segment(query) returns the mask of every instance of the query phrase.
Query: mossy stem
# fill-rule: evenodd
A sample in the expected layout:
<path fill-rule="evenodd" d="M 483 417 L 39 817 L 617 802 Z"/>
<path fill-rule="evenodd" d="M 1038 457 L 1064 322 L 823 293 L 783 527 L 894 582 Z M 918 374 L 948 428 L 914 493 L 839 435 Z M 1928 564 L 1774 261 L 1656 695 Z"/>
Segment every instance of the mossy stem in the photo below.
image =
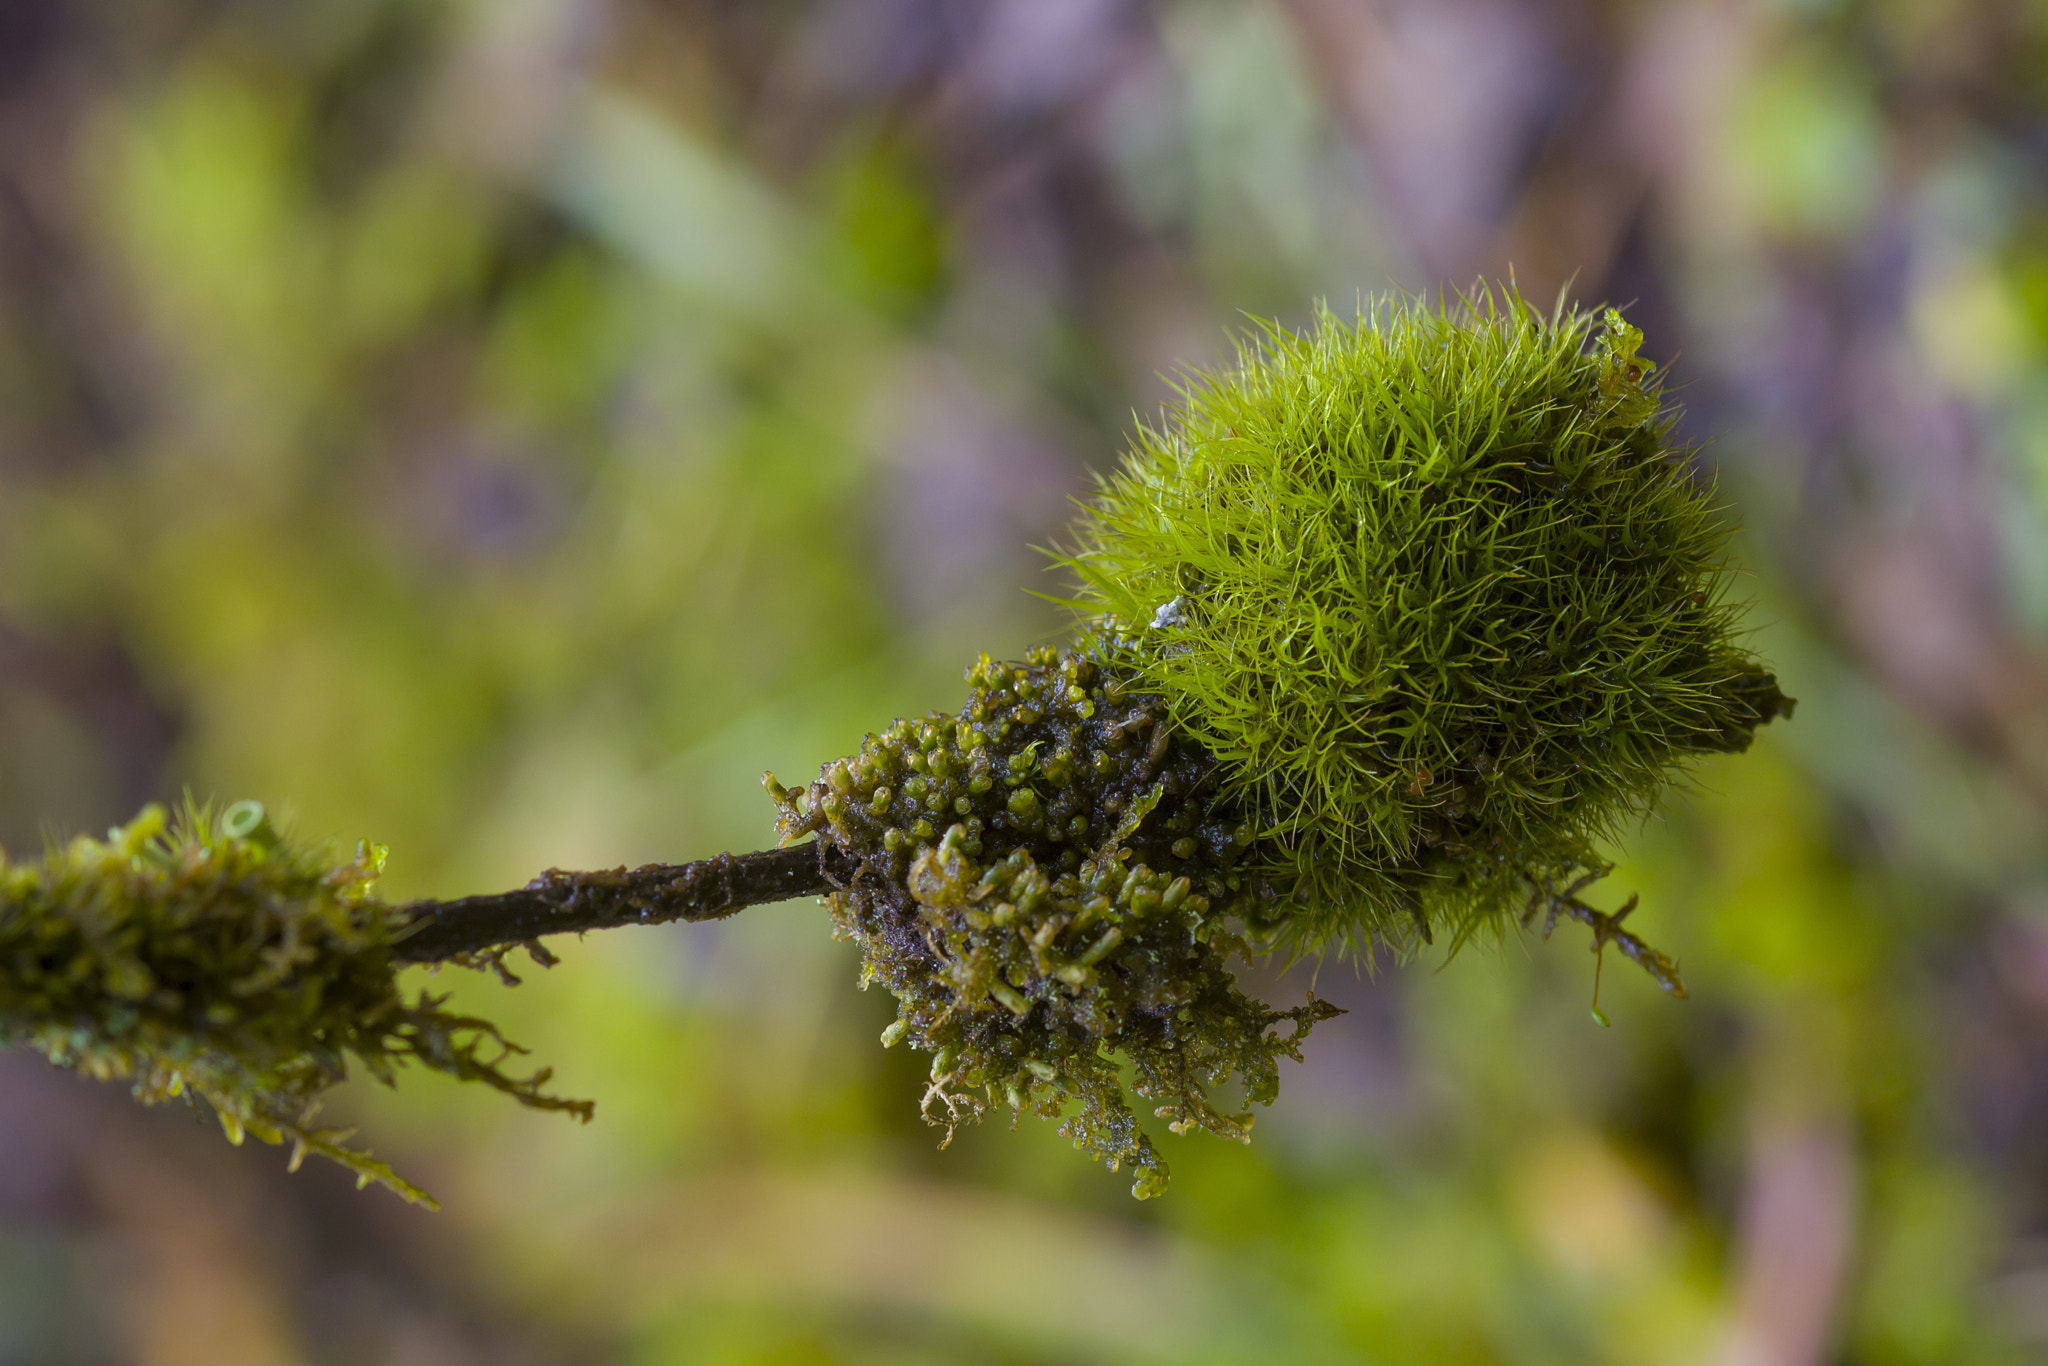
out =
<path fill-rule="evenodd" d="M 736 855 L 725 853 L 692 863 L 578 872 L 549 869 L 518 890 L 444 901 L 418 900 L 403 907 L 414 919 L 393 948 L 393 958 L 403 963 L 433 963 L 533 941 L 547 935 L 633 925 L 721 919 L 747 907 L 824 894 L 851 881 L 858 868 L 853 857 L 834 847 L 810 842 Z"/>

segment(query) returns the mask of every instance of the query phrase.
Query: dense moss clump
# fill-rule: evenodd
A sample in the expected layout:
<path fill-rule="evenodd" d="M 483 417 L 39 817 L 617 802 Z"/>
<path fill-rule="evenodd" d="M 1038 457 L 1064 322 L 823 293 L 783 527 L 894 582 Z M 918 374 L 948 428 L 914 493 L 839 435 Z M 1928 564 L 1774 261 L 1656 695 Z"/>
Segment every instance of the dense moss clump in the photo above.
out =
<path fill-rule="evenodd" d="M 1722 549 L 1728 529 L 1674 447 L 1639 333 L 1613 312 L 1539 315 L 1511 292 L 1442 308 L 1388 301 L 1349 325 L 1323 310 L 1308 335 L 1265 329 L 1224 373 L 1192 376 L 1164 427 L 1143 429 L 1124 467 L 1103 482 L 1063 560 L 1080 578 L 1078 647 L 969 671 L 975 694 L 960 715 L 897 723 L 797 794 L 770 780 L 786 840 L 812 832 L 855 859 L 860 872 L 830 899 L 835 921 L 900 1005 L 890 1033 L 935 1053 L 925 1114 L 948 1128 L 997 1104 L 1059 1116 L 1081 1147 L 1140 1168 L 1139 1195 L 1163 1185 L 1163 1171 L 1119 1085 L 1120 1067 L 1174 1125 L 1243 1138 L 1250 1116 L 1219 1113 L 1206 1088 L 1236 1076 L 1250 1101 L 1273 1098 L 1278 1058 L 1331 1009 L 1321 1002 L 1275 1013 L 1237 990 L 1226 964 L 1233 954 L 1427 941 L 1571 916 L 1682 995 L 1674 963 L 1605 914 L 1577 897 L 1605 868 L 1597 844 L 1641 816 L 1687 755 L 1745 749 L 1756 726 L 1791 709 L 1774 680 L 1739 644 Z"/>
<path fill-rule="evenodd" d="M 1128 458 L 1088 503 L 1065 561 L 1083 583 L 1075 607 L 1122 639 L 1110 658 L 1160 696 L 1172 727 L 1217 757 L 1219 789 L 1249 811 L 1258 835 L 1257 865 L 1288 903 L 1282 931 L 1296 948 L 1496 929 L 1535 889 L 1556 889 L 1601 866 L 1596 843 L 1634 823 L 1687 755 L 1746 748 L 1754 728 L 1792 706 L 1740 643 L 1723 548 L 1729 527 L 1675 448 L 1652 368 L 1635 354 L 1642 335 L 1613 312 L 1540 314 L 1510 292 L 1450 306 L 1382 301 L 1350 325 L 1323 309 L 1305 335 L 1268 327 L 1243 346 L 1234 368 L 1190 377 L 1165 425 L 1142 429 Z"/>
<path fill-rule="evenodd" d="M 769 779 L 785 840 L 814 832 L 856 858 L 859 871 L 827 900 L 837 929 L 862 949 L 865 982 L 881 982 L 900 1003 L 885 1043 L 906 1039 L 934 1055 L 924 1114 L 948 1130 L 997 1106 L 1065 1119 L 1062 1132 L 1113 1168 L 1130 1163 L 1139 1197 L 1164 1189 L 1166 1172 L 1125 1096 L 1119 1068 L 1131 1068 L 1129 1087 L 1180 1132 L 1195 1128 L 1243 1140 L 1253 1116 L 1218 1110 L 1208 1089 L 1236 1078 L 1246 1102 L 1269 1103 L 1277 1093 L 1277 1057 L 1298 1057 L 1298 1039 L 1335 1009 L 1322 1001 L 1275 1012 L 1238 989 L 1227 963 L 1250 952 L 1239 928 L 1268 921 L 1278 903 L 1273 887 L 1245 858 L 1257 834 L 1219 784 L 1216 764 L 1201 747 L 1167 724 L 1161 703 L 1087 656 L 1042 649 L 1016 667 L 983 659 L 968 673 L 973 695 L 960 713 L 896 723 L 796 793 Z"/>
<path fill-rule="evenodd" d="M 234 1143 L 246 1134 L 292 1146 L 292 1166 L 312 1151 L 419 1202 L 433 1202 L 382 1162 L 348 1145 L 349 1132 L 317 1125 L 320 1093 L 345 1078 L 350 1057 L 384 1082 L 407 1060 L 463 1080 L 480 1081 L 533 1106 L 590 1115 L 590 1105 L 543 1094 L 548 1072 L 517 1078 L 502 1066 L 514 1050 L 488 1022 L 450 1013 L 435 996 L 400 992 L 390 949 L 410 917 L 372 894 L 385 852 L 365 842 L 344 858 L 280 840 L 258 804 L 244 802 L 218 817 L 189 807 L 175 824 L 154 804 L 102 841 L 79 837 L 35 862 L 0 861 L 0 1042 L 30 1044 L 56 1062 L 97 1078 L 127 1080 L 145 1103 L 180 1097 L 204 1100 Z"/>

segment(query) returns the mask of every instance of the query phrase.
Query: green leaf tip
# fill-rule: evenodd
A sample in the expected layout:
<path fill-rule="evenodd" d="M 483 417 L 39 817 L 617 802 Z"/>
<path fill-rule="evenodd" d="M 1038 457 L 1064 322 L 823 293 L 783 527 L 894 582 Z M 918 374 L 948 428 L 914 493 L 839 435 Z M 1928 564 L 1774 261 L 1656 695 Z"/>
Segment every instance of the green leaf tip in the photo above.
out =
<path fill-rule="evenodd" d="M 1243 342 L 1233 367 L 1188 375 L 1164 423 L 1140 429 L 1122 467 L 1102 481 L 1059 559 L 1081 584 L 1071 605 L 1110 646 L 1107 658 L 1162 698 L 1173 727 L 1217 758 L 1221 788 L 1241 801 L 1258 827 L 1262 870 L 1287 894 L 1281 934 L 1298 951 L 1379 941 L 1400 945 L 1502 929 L 1527 884 L 1558 885 L 1599 864 L 1596 843 L 1635 824 L 1690 755 L 1745 748 L 1756 726 L 1792 710 L 1773 678 L 1741 645 L 1724 548 L 1730 528 L 1672 440 L 1655 369 L 1637 355 L 1643 335 L 1615 310 L 1539 312 L 1511 290 L 1480 289 L 1442 305 L 1395 297 L 1373 301 L 1351 322 L 1323 309 L 1300 335 L 1266 324 Z"/>
<path fill-rule="evenodd" d="M 409 925 L 409 913 L 374 896 L 385 850 L 363 841 L 349 854 L 301 846 L 280 835 L 260 802 L 237 802 L 218 814 L 188 801 L 176 818 L 154 803 L 102 841 L 81 837 L 49 850 L 38 863 L 0 859 L 0 1042 L 32 1044 L 52 1061 L 100 1080 L 127 1080 L 140 1100 L 204 1102 L 232 1143 L 249 1136 L 290 1147 L 293 1169 L 312 1152 L 419 1203 L 433 1204 L 425 1192 L 349 1142 L 350 1132 L 317 1124 L 323 1093 L 346 1077 L 349 1059 L 387 1083 L 406 1061 L 501 1090 L 529 1105 L 588 1116 L 590 1105 L 545 1094 L 546 1071 L 521 1078 L 504 1069 L 515 1050 L 488 1022 L 448 1012 L 443 998 L 400 990 L 390 949 Z"/>

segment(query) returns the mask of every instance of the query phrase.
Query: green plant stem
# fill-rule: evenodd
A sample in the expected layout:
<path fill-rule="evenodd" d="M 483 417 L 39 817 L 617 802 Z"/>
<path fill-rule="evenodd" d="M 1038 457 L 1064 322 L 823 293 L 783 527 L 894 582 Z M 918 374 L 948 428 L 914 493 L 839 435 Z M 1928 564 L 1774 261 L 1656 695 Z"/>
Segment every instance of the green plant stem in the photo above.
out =
<path fill-rule="evenodd" d="M 736 855 L 726 853 L 688 864 L 576 872 L 549 869 L 519 890 L 442 901 L 422 900 L 405 905 L 414 921 L 394 947 L 393 958 L 405 963 L 434 963 L 538 940 L 541 936 L 631 925 L 720 919 L 747 907 L 824 894 L 850 882 L 859 868 L 855 859 L 838 848 L 808 841 L 791 846 Z"/>

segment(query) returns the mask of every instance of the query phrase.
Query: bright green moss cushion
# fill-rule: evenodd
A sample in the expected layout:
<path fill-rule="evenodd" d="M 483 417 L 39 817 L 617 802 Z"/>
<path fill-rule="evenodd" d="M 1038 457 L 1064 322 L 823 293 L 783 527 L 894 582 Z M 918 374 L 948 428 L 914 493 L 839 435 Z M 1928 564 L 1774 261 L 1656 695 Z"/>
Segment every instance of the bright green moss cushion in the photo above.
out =
<path fill-rule="evenodd" d="M 1729 526 L 1671 438 L 1651 367 L 1634 356 L 1642 336 L 1613 312 L 1540 314 L 1513 294 L 1483 293 L 1448 307 L 1381 301 L 1351 324 L 1324 310 L 1302 336 L 1269 326 L 1244 345 L 1233 368 L 1191 375 L 1165 425 L 1141 429 L 1126 463 L 1101 485 L 1063 559 L 1083 581 L 1075 606 L 1116 633 L 1121 662 L 1164 696 L 1174 724 L 1224 763 L 1227 787 L 1256 811 L 1270 874 L 1291 892 L 1282 933 L 1297 946 L 1481 929 L 1524 901 L 1531 881 L 1554 883 L 1599 865 L 1595 840 L 1638 819 L 1688 754 L 1744 748 L 1754 727 L 1790 706 L 1739 641 L 1724 552 Z"/>

